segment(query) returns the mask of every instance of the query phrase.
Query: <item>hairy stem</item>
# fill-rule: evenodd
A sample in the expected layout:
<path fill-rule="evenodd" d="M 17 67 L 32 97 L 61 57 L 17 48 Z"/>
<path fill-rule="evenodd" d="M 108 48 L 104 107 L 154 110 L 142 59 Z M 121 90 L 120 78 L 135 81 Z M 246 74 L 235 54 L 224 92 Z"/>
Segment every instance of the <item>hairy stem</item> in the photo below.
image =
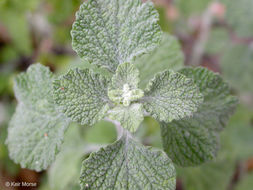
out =
<path fill-rule="evenodd" d="M 105 118 L 105 120 L 110 122 L 114 124 L 117 132 L 117 139 L 120 139 L 122 136 L 124 132 L 124 130 L 120 123 L 117 121 L 107 118 Z"/>
<path fill-rule="evenodd" d="M 84 154 L 93 152 L 97 151 L 102 147 L 107 146 L 107 144 L 91 144 L 87 146 L 85 146 L 84 153 L 86 153 Z"/>

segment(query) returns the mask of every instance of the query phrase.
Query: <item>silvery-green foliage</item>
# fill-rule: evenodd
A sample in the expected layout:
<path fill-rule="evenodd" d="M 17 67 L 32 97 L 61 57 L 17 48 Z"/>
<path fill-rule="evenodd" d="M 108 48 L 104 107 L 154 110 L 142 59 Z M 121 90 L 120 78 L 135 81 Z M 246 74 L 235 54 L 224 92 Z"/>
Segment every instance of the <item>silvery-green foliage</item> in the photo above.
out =
<path fill-rule="evenodd" d="M 182 168 L 178 168 L 177 173 L 183 182 L 183 186 L 193 190 L 218 190 L 227 190 L 230 185 L 233 178 L 235 166 L 238 161 L 242 161 L 252 156 L 253 154 L 252 144 L 253 142 L 253 129 L 250 121 L 253 115 L 253 110 L 245 106 L 239 105 L 235 114 L 231 118 L 227 126 L 224 131 L 221 135 L 221 147 L 216 158 L 212 161 L 201 165 L 196 167 Z M 236 186 L 235 190 L 250 190 L 252 186 L 249 182 L 247 175 L 242 175 L 240 182 Z M 207 175 L 203 175 L 204 172 Z"/>
<path fill-rule="evenodd" d="M 90 126 L 94 124 L 98 121 L 102 119 L 109 108 L 109 99 L 107 96 L 107 87 L 109 83 L 109 80 L 101 74 L 95 73 L 91 70 L 87 69 L 82 70 L 80 69 L 74 69 L 76 70 L 71 70 L 65 75 L 54 81 L 54 94 L 55 104 L 59 105 L 60 109 L 63 113 L 74 121 L 79 123 L 83 125 L 88 125 Z"/>
<path fill-rule="evenodd" d="M 183 75 L 179 73 L 176 73 L 172 71 L 165 71 L 160 73 L 159 73 L 150 81 L 145 90 L 145 97 L 143 98 L 145 110 L 152 116 L 159 121 L 170 122 L 173 120 L 179 120 L 183 118 L 192 116 L 195 111 L 197 111 L 198 106 L 202 103 L 203 99 L 202 95 L 199 91 L 198 87 L 194 83 L 192 79 L 187 78 Z"/>
<path fill-rule="evenodd" d="M 36 63 L 35 65 L 30 66 L 26 73 L 22 73 L 16 77 L 14 89 L 18 104 L 15 113 L 12 118 L 9 125 L 7 141 L 6 142 L 8 146 L 10 156 L 16 163 L 20 163 L 23 168 L 35 169 L 37 172 L 47 168 L 54 160 L 56 155 L 60 149 L 63 139 L 64 133 L 68 126 L 69 120 L 60 113 L 59 112 L 53 101 L 52 90 L 52 82 L 54 78 L 53 75 L 48 68 Z"/>
<path fill-rule="evenodd" d="M 146 147 L 137 142 L 127 134 L 113 144 L 101 149 L 97 153 L 92 153 L 88 159 L 83 162 L 81 174 L 81 189 L 99 189 L 103 190 L 112 189 L 128 189 L 141 190 L 145 189 L 149 190 L 158 189 L 174 190 L 176 183 L 175 169 L 171 161 L 164 152 L 148 147 Z"/>
<path fill-rule="evenodd" d="M 195 112 L 191 118 L 187 118 L 180 120 L 161 124 L 161 132 L 164 150 L 176 164 L 183 166 L 191 166 L 200 164 L 204 162 L 212 160 L 215 156 L 218 148 L 218 139 L 219 133 L 226 125 L 229 117 L 231 116 L 235 109 L 237 104 L 237 98 L 230 95 L 229 88 L 219 75 L 203 68 L 186 68 L 179 71 L 183 74 L 188 77 L 193 79 L 195 83 L 204 97 L 204 101 L 200 105 L 197 112 Z"/>
<path fill-rule="evenodd" d="M 88 0 L 88 2 L 81 5 L 80 9 L 76 15 L 76 20 L 73 25 L 73 28 L 71 32 L 73 40 L 73 48 L 81 58 L 87 59 L 90 63 L 105 67 L 114 72 L 119 64 L 126 62 L 131 62 L 135 57 L 144 53 L 148 53 L 154 49 L 160 41 L 161 35 L 160 27 L 157 23 L 159 17 L 157 12 L 150 1 L 143 3 L 139 0 Z"/>
<path fill-rule="evenodd" d="M 113 109 L 109 111 L 109 117 L 110 119 L 119 121 L 122 126 L 127 129 L 131 132 L 135 132 L 140 124 L 144 118 L 143 113 L 143 109 L 142 104 L 136 102 L 144 96 L 144 92 L 138 88 L 139 80 L 139 72 L 137 68 L 135 68 L 133 64 L 125 63 L 118 66 L 116 73 L 112 78 L 111 84 L 108 90 L 108 95 L 111 100 L 118 106 L 114 107 Z"/>
<path fill-rule="evenodd" d="M 229 95 L 229 90 L 227 85 L 220 76 L 202 68 L 193 69 L 189 68 L 180 70 L 183 64 L 183 56 L 178 43 L 174 38 L 165 33 L 159 50 L 158 45 L 162 33 L 157 23 L 158 15 L 151 2 L 143 3 L 139 0 L 89 0 L 82 4 L 76 16 L 72 31 L 73 47 L 81 58 L 84 58 L 97 67 L 85 67 L 81 69 L 70 69 L 68 73 L 54 79 L 48 68 L 38 65 L 31 66 L 26 73 L 20 74 L 17 78 L 15 93 L 18 100 L 18 105 L 9 127 L 9 133 L 7 141 L 11 157 L 23 167 L 39 170 L 45 169 L 53 161 L 63 139 L 64 132 L 68 125 L 69 120 L 85 125 L 91 126 L 103 119 L 112 120 L 117 126 L 119 134 L 116 142 L 91 154 L 89 158 L 83 161 L 80 182 L 82 189 L 152 189 L 171 190 L 175 189 L 175 171 L 172 161 L 183 166 L 196 165 L 213 159 L 218 148 L 218 141 L 219 133 L 224 127 L 236 104 L 236 99 Z M 160 122 L 161 126 L 163 144 L 165 152 L 146 147 L 135 140 L 133 133 L 138 129 L 145 116 L 151 116 Z M 111 73 L 105 76 L 102 69 L 98 73 L 97 66 L 107 70 Z M 139 58 L 134 62 L 135 57 L 145 53 L 151 53 Z M 79 160 L 81 154 L 77 154 L 73 159 Z"/>

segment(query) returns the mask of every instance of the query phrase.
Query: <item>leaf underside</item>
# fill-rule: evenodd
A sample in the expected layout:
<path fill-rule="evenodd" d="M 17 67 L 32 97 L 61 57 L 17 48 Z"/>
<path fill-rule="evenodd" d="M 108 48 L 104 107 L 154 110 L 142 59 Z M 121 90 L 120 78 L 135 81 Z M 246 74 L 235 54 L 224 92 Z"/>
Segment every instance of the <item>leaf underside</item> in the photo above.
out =
<path fill-rule="evenodd" d="M 92 153 L 88 159 L 83 162 L 80 181 L 81 185 L 81 189 L 93 189 L 110 190 L 133 189 L 137 190 L 150 189 L 163 189 L 174 190 L 176 177 L 174 166 L 168 157 L 161 151 L 151 149 L 153 148 L 148 148 L 138 143 L 129 137 L 128 136 L 124 136 L 113 144 L 101 149 L 97 153 Z"/>
<path fill-rule="evenodd" d="M 59 150 L 63 140 L 64 133 L 68 126 L 69 122 L 62 114 L 58 113 L 57 109 L 53 102 L 52 95 L 52 83 L 53 77 L 49 69 L 39 64 L 31 65 L 26 73 L 22 73 L 16 77 L 14 90 L 18 101 L 18 105 L 9 125 L 8 132 L 8 136 L 6 141 L 9 151 L 10 156 L 16 163 L 20 163 L 23 168 L 33 169 L 39 171 L 45 169 L 54 161 L 55 157 Z"/>
<path fill-rule="evenodd" d="M 186 76 L 192 78 L 198 86 L 204 97 L 204 101 L 199 107 L 197 112 L 191 118 L 178 121 L 174 121 L 166 124 L 164 123 L 161 124 L 161 132 L 164 150 L 175 163 L 181 166 L 192 166 L 200 164 L 213 159 L 217 153 L 219 140 L 219 132 L 224 128 L 229 118 L 235 110 L 237 103 L 237 99 L 229 94 L 229 89 L 227 84 L 223 82 L 222 78 L 217 74 L 203 68 L 185 68 L 180 71 Z"/>
<path fill-rule="evenodd" d="M 126 62 L 130 62 L 137 56 L 152 51 L 157 46 L 160 41 L 161 35 L 161 31 L 159 26 L 157 23 L 159 16 L 152 3 L 151 2 L 143 3 L 139 0 L 90 0 L 82 4 L 76 15 L 76 20 L 73 25 L 71 33 L 73 41 L 72 42 L 73 48 L 81 58 L 87 59 L 90 63 L 105 67 L 111 71 L 114 72 L 119 64 Z"/>

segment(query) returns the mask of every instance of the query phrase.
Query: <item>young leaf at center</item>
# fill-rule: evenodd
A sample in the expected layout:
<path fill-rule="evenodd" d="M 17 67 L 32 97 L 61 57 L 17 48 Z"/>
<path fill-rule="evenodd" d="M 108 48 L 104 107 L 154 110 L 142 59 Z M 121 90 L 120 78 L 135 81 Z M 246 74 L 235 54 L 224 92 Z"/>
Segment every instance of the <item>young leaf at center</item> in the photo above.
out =
<path fill-rule="evenodd" d="M 143 120 L 143 109 L 142 104 L 136 102 L 143 97 L 144 93 L 141 89 L 138 88 L 139 80 L 139 72 L 137 68 L 135 68 L 133 64 L 127 63 L 123 63 L 118 66 L 116 73 L 112 78 L 111 85 L 109 86 L 108 93 L 109 98 L 115 103 L 115 107 L 109 111 L 109 118 L 115 120 L 119 121 L 122 126 L 127 129 L 131 132 L 135 132 L 140 124 Z"/>

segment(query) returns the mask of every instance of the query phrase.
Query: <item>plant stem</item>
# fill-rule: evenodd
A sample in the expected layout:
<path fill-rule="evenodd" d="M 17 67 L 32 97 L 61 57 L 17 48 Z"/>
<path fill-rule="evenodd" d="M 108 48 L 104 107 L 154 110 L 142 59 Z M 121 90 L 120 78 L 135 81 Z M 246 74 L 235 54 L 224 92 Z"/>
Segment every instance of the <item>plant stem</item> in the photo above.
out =
<path fill-rule="evenodd" d="M 117 139 L 120 139 L 122 136 L 124 132 L 124 130 L 120 123 L 118 121 L 112 120 L 108 118 L 105 118 L 105 120 L 110 122 L 114 124 L 117 132 Z"/>

